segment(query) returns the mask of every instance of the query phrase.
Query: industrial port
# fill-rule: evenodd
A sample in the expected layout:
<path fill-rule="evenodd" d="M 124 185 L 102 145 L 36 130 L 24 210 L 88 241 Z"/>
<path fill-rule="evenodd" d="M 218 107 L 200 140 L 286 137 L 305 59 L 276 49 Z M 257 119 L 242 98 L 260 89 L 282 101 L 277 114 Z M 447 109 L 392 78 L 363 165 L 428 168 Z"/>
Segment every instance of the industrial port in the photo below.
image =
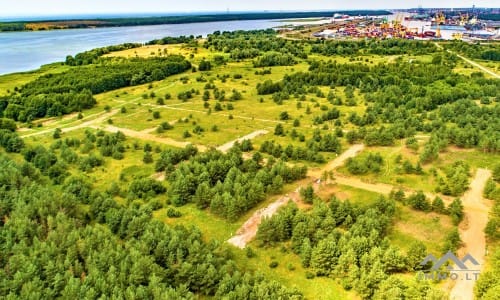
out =
<path fill-rule="evenodd" d="M 448 40 L 480 41 L 485 40 L 500 40 L 500 21 L 494 19 L 498 17 L 498 12 L 489 15 L 479 14 L 465 10 L 461 11 L 441 11 L 437 10 L 427 11 L 420 9 L 420 11 L 394 11 L 392 15 L 380 17 L 370 16 L 359 16 L 337 15 L 320 20 L 315 20 L 309 23 L 306 19 L 303 23 L 297 23 L 281 29 L 283 35 L 292 38 L 350 39 L 359 39 L 364 38 L 387 39 L 395 38 L 406 39 L 433 40 L 439 39 Z M 482 16 L 492 16 L 494 20 L 481 19 Z"/>

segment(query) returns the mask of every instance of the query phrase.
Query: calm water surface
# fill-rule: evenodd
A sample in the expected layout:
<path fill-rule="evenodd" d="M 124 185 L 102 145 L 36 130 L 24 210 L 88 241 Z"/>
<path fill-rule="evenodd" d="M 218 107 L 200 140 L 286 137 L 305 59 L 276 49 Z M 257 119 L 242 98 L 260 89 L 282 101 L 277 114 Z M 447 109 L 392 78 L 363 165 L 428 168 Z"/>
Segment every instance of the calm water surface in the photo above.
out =
<path fill-rule="evenodd" d="M 27 71 L 39 68 L 42 65 L 59 61 L 64 61 L 67 55 L 71 55 L 94 48 L 130 42 L 145 42 L 167 36 L 196 35 L 206 35 L 218 30 L 223 31 L 263 29 L 284 25 L 279 20 L 248 20 L 244 21 L 217 22 L 144 26 L 88 29 L 54 30 L 48 31 L 0 33 L 0 75 L 10 73 Z M 426 25 L 430 25 L 425 22 L 410 22 L 404 26 L 415 27 L 420 30 Z M 449 39 L 455 30 L 442 30 L 443 38 Z M 389 19 L 395 17 L 390 15 Z"/>
<path fill-rule="evenodd" d="M 151 40 L 168 36 L 195 35 L 206 35 L 218 30 L 224 31 L 264 29 L 282 25 L 278 21 L 268 20 L 252 20 L 244 21 L 217 22 L 182 24 L 124 27 L 88 29 L 55 30 L 49 31 L 23 32 L 14 32 L 0 33 L 0 74 L 27 71 L 35 69 L 44 64 L 60 61 L 64 61 L 66 56 L 99 47 L 130 42 L 146 42 Z"/>

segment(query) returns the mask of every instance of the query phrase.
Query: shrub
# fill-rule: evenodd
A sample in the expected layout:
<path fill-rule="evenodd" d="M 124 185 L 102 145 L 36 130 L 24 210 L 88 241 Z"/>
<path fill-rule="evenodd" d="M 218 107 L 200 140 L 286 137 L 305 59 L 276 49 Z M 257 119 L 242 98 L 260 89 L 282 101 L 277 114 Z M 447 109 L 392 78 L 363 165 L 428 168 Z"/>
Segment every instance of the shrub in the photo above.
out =
<path fill-rule="evenodd" d="M 172 218 L 178 218 L 182 216 L 181 212 L 175 209 L 171 208 L 170 207 L 167 211 L 167 217 Z"/>

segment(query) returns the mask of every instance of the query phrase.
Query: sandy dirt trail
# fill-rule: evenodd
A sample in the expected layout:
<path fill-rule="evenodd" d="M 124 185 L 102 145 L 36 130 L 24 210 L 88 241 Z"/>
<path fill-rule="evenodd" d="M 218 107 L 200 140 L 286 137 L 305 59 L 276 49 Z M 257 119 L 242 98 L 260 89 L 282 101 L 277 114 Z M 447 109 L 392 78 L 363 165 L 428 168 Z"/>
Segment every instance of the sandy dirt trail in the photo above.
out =
<path fill-rule="evenodd" d="M 107 125 L 102 127 L 98 126 L 89 126 L 96 129 L 101 129 L 108 132 L 115 133 L 119 131 L 123 133 L 126 136 L 149 141 L 156 142 L 177 147 L 183 148 L 192 143 L 186 142 L 178 141 L 168 138 L 158 137 L 149 133 L 138 131 L 133 130 L 126 128 L 118 127 L 110 125 Z M 207 150 L 206 146 L 200 145 L 194 145 L 202 152 Z"/>
<path fill-rule="evenodd" d="M 459 251 L 458 256 L 462 257 L 468 253 L 474 257 L 479 262 L 480 266 L 474 266 L 470 269 L 477 270 L 482 270 L 484 266 L 486 251 L 486 242 L 484 230 L 486 226 L 489 214 L 489 210 L 491 206 L 482 196 L 487 179 L 492 175 L 490 171 L 485 169 L 478 169 L 474 178 L 470 185 L 470 189 L 466 192 L 462 198 L 462 202 L 464 207 L 465 218 L 461 225 L 459 230 L 461 238 L 463 242 L 463 246 Z M 456 280 L 454 285 L 450 293 L 450 300 L 467 300 L 474 299 L 473 292 L 475 280 Z"/>
<path fill-rule="evenodd" d="M 281 206 L 286 205 L 289 201 L 300 202 L 300 190 L 303 186 L 299 186 L 294 192 L 284 195 L 263 209 L 256 211 L 240 228 L 235 236 L 228 240 L 229 243 L 239 248 L 244 248 L 248 242 L 250 242 L 256 235 L 259 225 L 264 217 L 271 217 Z M 340 166 L 349 158 L 353 157 L 363 149 L 365 145 L 357 144 L 352 146 L 322 169 L 320 173 L 325 170 L 330 170 Z M 316 189 L 320 186 L 316 183 L 313 187 Z M 312 174 L 315 175 L 316 171 Z"/>
<path fill-rule="evenodd" d="M 293 192 L 289 194 L 285 195 L 281 197 L 277 200 L 266 207 L 257 211 L 238 229 L 237 234 L 228 240 L 228 244 L 229 243 L 239 248 L 243 249 L 256 235 L 258 227 L 264 218 L 268 218 L 275 214 L 277 210 L 281 207 L 285 205 L 290 201 L 298 202 L 300 198 L 299 194 L 300 190 L 300 187 Z"/>
<path fill-rule="evenodd" d="M 356 144 L 354 145 L 353 145 L 339 156 L 335 159 L 326 165 L 323 169 L 326 170 L 333 170 L 343 165 L 345 161 L 349 158 L 353 158 L 354 157 L 365 148 L 364 144 Z"/>
<path fill-rule="evenodd" d="M 91 127 L 99 123 L 103 122 L 114 115 L 119 111 L 117 110 L 113 110 L 109 112 L 92 115 L 93 116 L 100 115 L 96 118 L 88 121 L 85 121 L 77 125 L 63 128 L 60 129 L 63 133 L 72 131 L 77 130 L 83 128 Z M 42 135 L 53 132 L 56 128 L 50 128 L 52 129 L 48 129 L 29 134 L 19 136 L 22 138 L 25 138 L 35 136 Z"/>
<path fill-rule="evenodd" d="M 357 178 L 353 177 L 348 177 L 339 175 L 335 175 L 335 183 L 360 189 L 377 193 L 385 195 L 389 195 L 392 191 L 396 191 L 401 188 L 407 196 L 413 194 L 417 192 L 417 190 L 414 190 L 383 183 L 371 183 L 365 182 Z M 454 199 L 453 197 L 443 195 L 439 195 L 428 192 L 424 192 L 424 194 L 429 201 L 433 200 L 438 196 L 442 199 L 445 204 L 451 203 Z"/>
<path fill-rule="evenodd" d="M 218 147 L 217 146 L 217 150 L 218 150 L 225 153 L 231 149 L 236 142 L 239 142 L 240 143 L 245 140 L 250 140 L 256 137 L 267 134 L 269 132 L 266 130 L 258 130 L 242 137 L 229 142 Z"/>
<path fill-rule="evenodd" d="M 500 78 L 500 75 L 499 75 L 493 71 L 475 62 L 464 57 L 460 55 L 455 53 L 455 55 L 456 55 L 463 60 L 471 65 L 476 67 L 483 71 L 484 72 L 498 79 Z M 447 52 L 454 53 L 450 51 L 449 51 Z"/>

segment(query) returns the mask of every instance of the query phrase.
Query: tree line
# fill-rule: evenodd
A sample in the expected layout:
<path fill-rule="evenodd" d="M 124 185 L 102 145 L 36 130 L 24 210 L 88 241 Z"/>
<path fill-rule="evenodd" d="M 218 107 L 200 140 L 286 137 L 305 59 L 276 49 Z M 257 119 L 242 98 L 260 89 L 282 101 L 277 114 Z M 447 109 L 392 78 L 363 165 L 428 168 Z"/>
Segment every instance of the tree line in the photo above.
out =
<path fill-rule="evenodd" d="M 96 103 L 93 95 L 129 86 L 137 85 L 164 79 L 169 76 L 183 72 L 191 68 L 191 64 L 181 56 L 172 55 L 167 57 L 120 59 L 107 59 L 106 63 L 83 66 L 79 66 L 77 70 L 73 69 L 59 74 L 50 74 L 42 76 L 28 83 L 19 89 L 19 93 L 11 94 L 0 98 L 0 115 L 22 122 L 29 122 L 35 119 L 47 116 L 57 116 L 93 107 Z"/>
<path fill-rule="evenodd" d="M 458 52 L 470 58 L 477 59 L 492 61 L 500 61 L 500 46 L 495 43 L 478 44 L 480 43 L 468 43 L 460 41 L 454 41 L 443 45 L 447 49 Z"/>
<path fill-rule="evenodd" d="M 140 47 L 143 45 L 140 43 L 125 43 L 123 44 L 115 45 L 98 48 L 76 54 L 74 57 L 69 54 L 66 58 L 65 63 L 70 66 L 88 65 L 89 64 L 97 63 L 98 58 L 106 54 L 116 51 L 121 51 Z"/>

